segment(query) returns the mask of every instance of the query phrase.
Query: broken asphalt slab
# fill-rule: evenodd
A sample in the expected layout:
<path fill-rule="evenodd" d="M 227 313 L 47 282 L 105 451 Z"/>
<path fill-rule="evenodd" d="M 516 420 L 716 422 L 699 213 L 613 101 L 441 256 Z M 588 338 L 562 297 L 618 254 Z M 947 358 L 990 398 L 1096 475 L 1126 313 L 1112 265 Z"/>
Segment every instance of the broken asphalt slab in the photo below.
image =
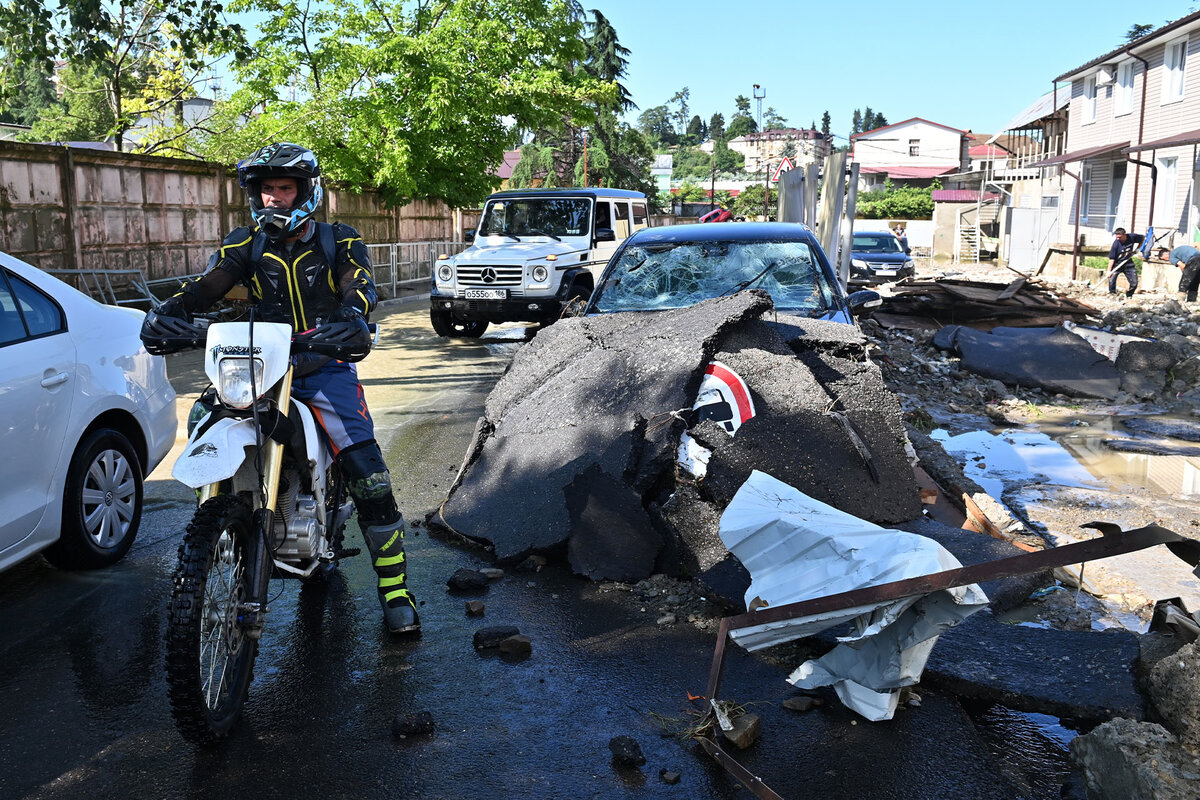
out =
<path fill-rule="evenodd" d="M 1135 672 L 1140 652 L 1137 634 L 1122 630 L 1094 631 L 1064 631 L 999 622 L 988 612 L 981 612 L 941 636 L 927 664 L 922 683 L 964 697 L 995 702 L 1017 710 L 1047 714 L 1092 723 L 1120 717 L 1144 719 L 1145 702 L 1138 689 Z"/>
<path fill-rule="evenodd" d="M 854 326 L 776 315 L 766 294 L 745 292 L 672 311 L 652 314 L 617 314 L 567 320 L 543 331 L 519 353 L 490 396 L 468 457 L 437 521 L 458 533 L 490 545 L 501 562 L 515 561 L 528 553 L 563 548 L 575 571 L 595 579 L 637 580 L 660 570 L 705 570 L 726 556 L 715 530 L 722 509 L 753 469 L 762 469 L 846 511 L 883 524 L 919 516 L 919 494 L 904 452 L 905 437 L 897 402 L 866 355 L 866 340 Z M 753 396 L 755 411 L 733 437 L 711 422 L 702 422 L 690 431 L 713 450 L 709 474 L 684 501 L 665 507 L 668 496 L 690 483 L 677 477 L 676 451 L 707 364 L 716 359 L 742 374 Z M 699 534 L 674 523 L 672 510 L 706 522 Z M 692 499 L 710 508 L 686 509 Z"/>

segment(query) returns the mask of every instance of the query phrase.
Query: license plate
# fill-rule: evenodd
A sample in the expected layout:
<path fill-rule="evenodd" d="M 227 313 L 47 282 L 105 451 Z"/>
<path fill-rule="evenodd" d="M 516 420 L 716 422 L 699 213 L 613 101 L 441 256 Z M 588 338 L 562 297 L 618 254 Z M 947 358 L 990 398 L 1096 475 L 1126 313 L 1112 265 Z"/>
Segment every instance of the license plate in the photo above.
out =
<path fill-rule="evenodd" d="M 507 299 L 507 289 L 466 289 L 464 293 L 465 299 L 474 300 L 502 300 Z"/>
<path fill-rule="evenodd" d="M 898 274 L 898 270 L 892 269 L 877 269 L 876 274 L 880 276 L 894 276 Z"/>

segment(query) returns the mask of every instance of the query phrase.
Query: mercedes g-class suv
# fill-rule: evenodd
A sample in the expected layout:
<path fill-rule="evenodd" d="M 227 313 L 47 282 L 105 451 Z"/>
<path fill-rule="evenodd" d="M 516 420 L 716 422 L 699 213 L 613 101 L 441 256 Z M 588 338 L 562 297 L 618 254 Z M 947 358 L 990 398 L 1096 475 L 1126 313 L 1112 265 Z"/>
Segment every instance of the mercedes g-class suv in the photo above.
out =
<path fill-rule="evenodd" d="M 492 322 L 531 322 L 545 325 L 559 318 L 568 306 L 585 304 L 612 253 L 631 233 L 649 226 L 648 201 L 643 193 L 625 190 L 590 188 L 586 189 L 517 190 L 494 193 L 486 201 L 477 231 L 467 234 L 472 246 L 458 255 L 439 259 L 433 271 L 431 291 L 431 322 L 438 335 L 450 337 L 479 337 Z"/>

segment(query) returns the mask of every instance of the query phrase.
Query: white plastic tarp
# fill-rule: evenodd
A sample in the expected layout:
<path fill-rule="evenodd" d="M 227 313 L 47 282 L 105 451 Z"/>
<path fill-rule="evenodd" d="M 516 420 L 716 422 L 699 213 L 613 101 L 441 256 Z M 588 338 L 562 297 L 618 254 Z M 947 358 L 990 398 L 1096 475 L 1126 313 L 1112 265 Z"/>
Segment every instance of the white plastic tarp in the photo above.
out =
<path fill-rule="evenodd" d="M 956 568 L 962 565 L 936 541 L 915 534 L 884 528 L 826 505 L 763 472 L 754 471 L 738 491 L 720 519 L 721 540 L 750 572 L 752 583 L 745 597 L 748 608 L 755 597 L 773 607 Z M 917 683 L 938 635 L 987 605 L 989 599 L 976 584 L 895 601 L 732 630 L 733 639 L 751 651 L 810 635 L 851 620 L 856 633 L 839 639 L 840 644 L 822 658 L 805 662 L 788 679 L 801 689 L 832 685 L 845 705 L 872 721 L 890 719 L 896 709 L 900 688 Z"/>

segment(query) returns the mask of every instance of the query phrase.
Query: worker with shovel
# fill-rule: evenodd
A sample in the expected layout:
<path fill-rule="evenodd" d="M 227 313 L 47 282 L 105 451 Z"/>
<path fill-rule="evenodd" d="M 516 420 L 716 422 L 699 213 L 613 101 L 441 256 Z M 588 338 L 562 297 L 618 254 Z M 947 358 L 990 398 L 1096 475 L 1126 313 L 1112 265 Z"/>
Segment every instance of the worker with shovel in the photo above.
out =
<path fill-rule="evenodd" d="M 1110 249 L 1109 257 L 1110 263 L 1107 275 L 1108 279 L 1108 294 L 1117 294 L 1116 283 L 1118 275 L 1124 274 L 1128 283 L 1127 298 L 1132 297 L 1136 290 L 1138 283 L 1138 274 L 1132 259 L 1144 241 L 1144 236 L 1135 233 L 1131 234 L 1124 229 L 1119 227 L 1114 231 L 1115 239 Z"/>

